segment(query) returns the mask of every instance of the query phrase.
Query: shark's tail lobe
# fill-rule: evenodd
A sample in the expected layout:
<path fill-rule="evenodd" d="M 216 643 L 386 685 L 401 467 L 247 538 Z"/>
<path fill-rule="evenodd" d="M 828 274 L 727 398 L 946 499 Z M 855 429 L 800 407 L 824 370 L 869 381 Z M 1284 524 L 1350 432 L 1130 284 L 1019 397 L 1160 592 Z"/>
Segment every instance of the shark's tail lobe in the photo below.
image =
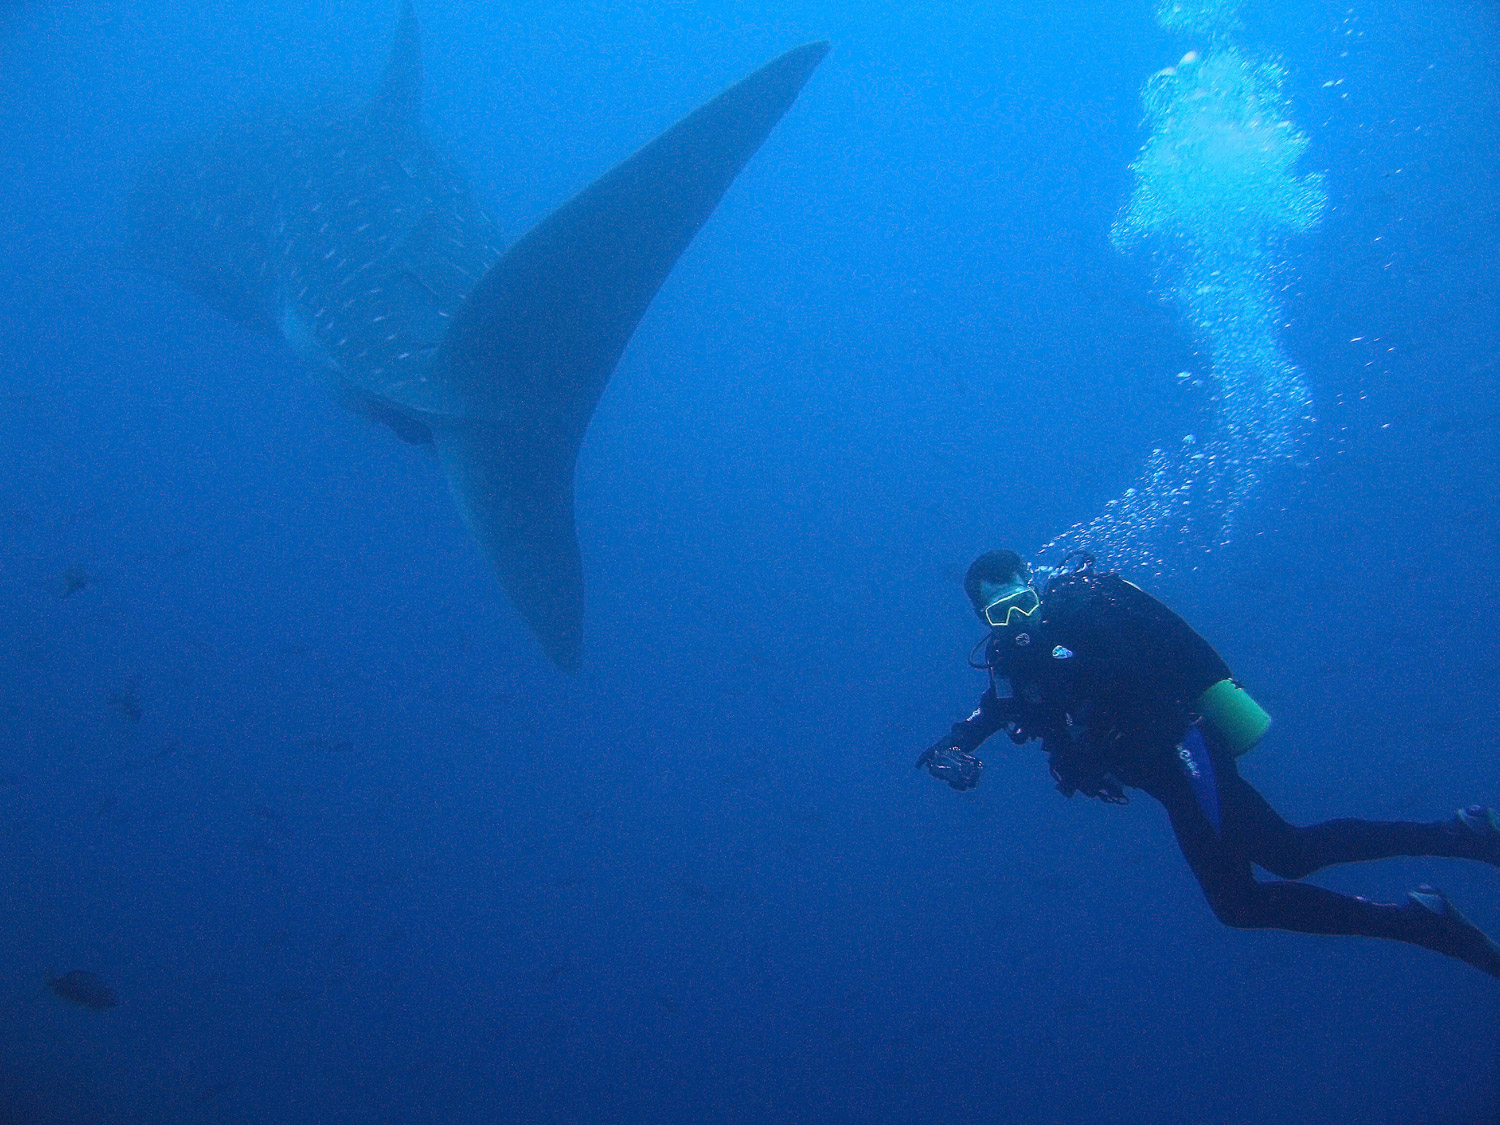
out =
<path fill-rule="evenodd" d="M 736 176 L 795 99 L 828 47 L 816 42 L 789 51 L 734 85 L 601 177 L 532 229 L 486 273 L 452 319 L 438 359 L 464 407 L 464 418 L 434 427 L 434 437 L 461 507 L 512 599 L 554 663 L 567 672 L 577 669 L 581 653 L 583 589 L 573 510 L 573 465 L 595 406 L 638 321 L 677 260 Z"/>
<path fill-rule="evenodd" d="M 433 428 L 434 444 L 448 476 L 454 498 L 500 580 L 548 656 L 559 669 L 569 673 L 578 671 L 582 647 L 583 583 L 573 513 L 573 460 L 559 444 L 525 427 L 498 421 L 451 422 Z"/>

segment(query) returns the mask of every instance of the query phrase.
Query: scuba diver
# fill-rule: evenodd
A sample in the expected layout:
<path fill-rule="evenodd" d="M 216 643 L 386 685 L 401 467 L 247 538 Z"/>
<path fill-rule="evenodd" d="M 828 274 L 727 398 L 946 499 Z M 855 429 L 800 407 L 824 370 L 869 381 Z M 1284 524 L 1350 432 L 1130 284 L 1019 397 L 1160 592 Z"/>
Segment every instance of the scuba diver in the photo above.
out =
<path fill-rule="evenodd" d="M 1333 935 L 1365 935 L 1410 943 L 1456 958 L 1500 979 L 1500 948 L 1430 885 L 1411 892 L 1403 904 L 1384 904 L 1295 881 L 1330 865 L 1401 856 L 1435 856 L 1474 859 L 1500 867 L 1500 820 L 1493 809 L 1471 805 L 1448 820 L 1430 824 L 1339 819 L 1304 827 L 1288 825 L 1238 772 L 1236 759 L 1259 742 L 1272 720 L 1235 680 L 1221 656 L 1179 616 L 1118 574 L 1095 572 L 1093 557 L 1078 551 L 1039 590 L 1023 557 L 1008 549 L 983 554 L 968 569 L 963 585 L 976 613 L 992 630 L 971 653 L 970 665 L 989 670 L 991 681 L 976 710 L 920 756 L 917 765 L 961 792 L 977 785 L 983 764 L 974 751 L 1002 729 L 1016 745 L 1040 738 L 1059 791 L 1124 804 L 1126 788 L 1142 789 L 1165 807 L 1179 844 L 1215 915 L 1226 925 Z M 1253 863 L 1279 878 L 1260 882 L 1252 872 Z"/>

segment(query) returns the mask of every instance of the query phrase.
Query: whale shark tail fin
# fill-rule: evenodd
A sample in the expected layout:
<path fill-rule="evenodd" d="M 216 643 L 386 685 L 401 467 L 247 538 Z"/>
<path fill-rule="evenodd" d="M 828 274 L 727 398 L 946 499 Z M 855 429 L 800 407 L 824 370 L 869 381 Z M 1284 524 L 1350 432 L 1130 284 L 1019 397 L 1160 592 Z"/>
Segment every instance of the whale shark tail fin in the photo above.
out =
<path fill-rule="evenodd" d="M 550 660 L 563 672 L 575 673 L 580 666 L 583 636 L 583 580 L 573 512 L 573 462 L 558 443 L 503 422 L 459 422 L 433 427 L 433 441 L 459 507 L 497 576 Z"/>
<path fill-rule="evenodd" d="M 813 43 L 791 50 L 735 84 L 602 176 L 533 228 L 484 275 L 454 315 L 439 351 L 438 366 L 465 415 L 434 429 L 434 436 L 461 508 L 515 604 L 555 664 L 566 672 L 576 670 L 581 656 L 583 588 L 573 512 L 573 467 L 592 412 L 636 325 L 675 263 L 736 176 L 784 114 L 828 49 L 826 43 Z"/>

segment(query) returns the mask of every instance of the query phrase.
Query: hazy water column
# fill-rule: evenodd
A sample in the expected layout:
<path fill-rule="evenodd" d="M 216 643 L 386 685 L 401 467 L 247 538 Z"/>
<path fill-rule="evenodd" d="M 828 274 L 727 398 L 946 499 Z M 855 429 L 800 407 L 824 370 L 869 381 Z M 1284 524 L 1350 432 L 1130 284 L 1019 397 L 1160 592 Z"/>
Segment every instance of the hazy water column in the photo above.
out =
<path fill-rule="evenodd" d="M 1282 67 L 1250 57 L 1233 45 L 1238 0 L 1169 0 L 1157 10 L 1162 27 L 1197 39 L 1203 47 L 1149 78 L 1142 96 L 1150 135 L 1133 165 L 1135 191 L 1110 235 L 1121 251 L 1149 250 L 1161 291 L 1179 306 L 1211 364 L 1206 376 L 1209 422 L 1202 434 L 1186 436 L 1176 449 L 1154 449 L 1140 481 L 1091 521 L 1071 527 L 1039 552 L 1043 561 L 1055 561 L 1061 552 L 1085 546 L 1115 566 L 1159 568 L 1190 551 L 1227 543 L 1237 512 L 1271 465 L 1298 453 L 1311 425 L 1311 400 L 1304 378 L 1281 352 L 1278 336 L 1284 240 L 1316 225 L 1327 202 L 1320 175 L 1293 172 L 1309 141 L 1290 120 Z"/>

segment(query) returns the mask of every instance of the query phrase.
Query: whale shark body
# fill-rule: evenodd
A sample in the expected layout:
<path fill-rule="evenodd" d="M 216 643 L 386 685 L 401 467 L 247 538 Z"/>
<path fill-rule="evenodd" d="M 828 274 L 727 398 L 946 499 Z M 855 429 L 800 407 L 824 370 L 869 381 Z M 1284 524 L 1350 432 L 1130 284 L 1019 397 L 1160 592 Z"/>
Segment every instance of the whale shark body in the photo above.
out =
<path fill-rule="evenodd" d="M 148 268 L 191 291 L 241 326 L 282 340 L 330 383 L 346 406 L 385 424 L 403 440 L 434 446 L 463 514 L 511 599 L 554 665 L 571 673 L 582 660 L 584 594 L 572 503 L 575 461 L 594 408 L 632 333 L 667 274 L 734 179 L 794 100 L 828 48 L 819 42 L 792 49 L 726 90 L 581 191 L 502 253 L 496 227 L 474 200 L 461 173 L 424 138 L 420 125 L 421 50 L 411 4 L 403 2 L 394 44 L 377 94 L 358 114 L 293 118 L 266 115 L 174 147 L 144 178 L 131 207 L 135 246 Z"/>

